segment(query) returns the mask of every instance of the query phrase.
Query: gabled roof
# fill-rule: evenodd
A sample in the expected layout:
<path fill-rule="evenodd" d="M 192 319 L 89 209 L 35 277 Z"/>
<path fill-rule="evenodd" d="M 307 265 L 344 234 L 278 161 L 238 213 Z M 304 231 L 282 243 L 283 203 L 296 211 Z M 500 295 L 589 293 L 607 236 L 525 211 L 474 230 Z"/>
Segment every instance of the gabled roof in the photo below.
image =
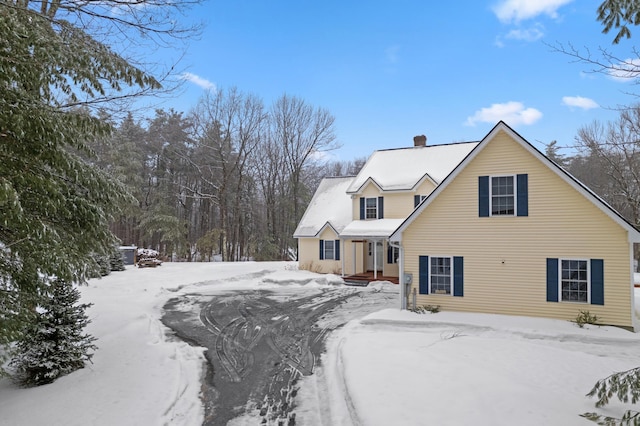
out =
<path fill-rule="evenodd" d="M 345 192 L 355 177 L 349 176 L 347 177 L 329 177 L 322 180 L 307 208 L 294 233 L 294 238 L 305 237 L 315 237 L 327 226 L 331 227 L 336 233 L 340 233 L 344 228 L 348 224 L 352 221 L 352 204 L 351 197 Z"/>
<path fill-rule="evenodd" d="M 547 166 L 561 178 L 584 196 L 629 233 L 629 241 L 640 242 L 640 232 L 611 206 L 577 179 L 542 153 L 505 123 L 501 120 L 451 172 L 436 188 L 404 221 L 390 236 L 391 241 L 400 241 L 402 233 L 421 213 L 425 209 L 439 196 L 456 177 L 484 148 L 501 130 L 507 133 L 510 137 Z"/>
<path fill-rule="evenodd" d="M 381 150 L 376 151 L 372 154 L 346 191 L 351 194 L 356 194 L 363 190 L 368 182 L 373 182 L 383 191 L 406 191 L 413 190 L 426 179 L 431 180 L 436 186 L 460 163 L 479 142 L 464 142 L 448 144 Z"/>

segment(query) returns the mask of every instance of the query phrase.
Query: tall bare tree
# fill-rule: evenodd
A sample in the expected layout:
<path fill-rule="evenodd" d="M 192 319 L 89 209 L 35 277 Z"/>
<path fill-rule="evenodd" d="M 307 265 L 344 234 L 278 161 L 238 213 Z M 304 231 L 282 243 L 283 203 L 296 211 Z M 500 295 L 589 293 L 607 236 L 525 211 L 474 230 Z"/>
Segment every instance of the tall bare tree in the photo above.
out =
<path fill-rule="evenodd" d="M 335 118 L 326 110 L 322 108 L 315 108 L 299 98 L 284 94 L 272 106 L 270 114 L 271 124 L 271 139 L 282 147 L 285 167 L 291 180 L 291 198 L 293 205 L 293 224 L 300 220 L 306 195 L 303 180 L 306 166 L 312 161 L 315 155 L 338 148 L 334 131 Z"/>

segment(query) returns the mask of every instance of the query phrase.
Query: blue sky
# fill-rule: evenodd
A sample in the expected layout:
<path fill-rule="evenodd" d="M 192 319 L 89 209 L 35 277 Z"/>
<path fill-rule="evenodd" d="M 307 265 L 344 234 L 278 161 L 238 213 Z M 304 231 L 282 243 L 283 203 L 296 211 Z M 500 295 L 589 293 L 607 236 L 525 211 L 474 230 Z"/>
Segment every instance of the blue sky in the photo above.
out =
<path fill-rule="evenodd" d="M 410 146 L 414 135 L 426 134 L 429 144 L 479 140 L 501 119 L 543 151 L 545 143 L 555 140 L 562 146 L 572 146 L 578 129 L 596 120 L 603 122 L 616 119 L 618 113 L 611 108 L 636 102 L 629 92 L 640 92 L 633 84 L 601 73 L 591 73 L 592 67 L 578 63 L 568 56 L 555 52 L 546 44 L 569 43 L 582 50 L 587 48 L 596 53 L 599 47 L 611 50 L 621 59 L 632 57 L 633 42 L 640 34 L 632 30 L 632 38 L 612 46 L 613 34 L 604 35 L 596 19 L 596 9 L 601 1 L 543 0 L 514 0 L 457 2 L 393 1 L 321 1 L 209 0 L 192 10 L 191 18 L 204 19 L 205 28 L 200 40 L 192 41 L 180 65 L 184 70 L 185 87 L 182 93 L 163 105 L 187 112 L 205 91 L 236 86 L 242 91 L 259 95 L 267 106 L 284 93 L 302 98 L 310 104 L 329 110 L 336 118 L 335 131 L 342 148 L 332 153 L 338 160 L 348 160 L 369 155 L 375 149 Z"/>

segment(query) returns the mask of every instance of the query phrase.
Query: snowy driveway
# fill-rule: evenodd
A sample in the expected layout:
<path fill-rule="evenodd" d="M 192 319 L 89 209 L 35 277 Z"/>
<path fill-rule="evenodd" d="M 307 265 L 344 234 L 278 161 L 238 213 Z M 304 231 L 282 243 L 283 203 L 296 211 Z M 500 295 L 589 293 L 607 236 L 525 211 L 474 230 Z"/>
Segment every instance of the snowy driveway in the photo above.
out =
<path fill-rule="evenodd" d="M 323 351 L 326 334 L 351 320 L 398 304 L 397 286 L 376 284 L 368 288 L 349 287 L 342 285 L 327 286 L 281 285 L 292 282 L 285 280 L 267 290 L 227 291 L 215 295 L 192 293 L 172 299 L 164 306 L 163 323 L 173 329 L 180 338 L 207 349 L 208 370 L 203 385 L 205 408 L 205 425 L 224 425 L 241 415 L 268 424 L 294 424 L 296 415 L 296 395 L 299 389 L 298 380 L 313 373 Z M 251 279 L 259 281 L 264 277 L 260 273 L 251 275 Z"/>

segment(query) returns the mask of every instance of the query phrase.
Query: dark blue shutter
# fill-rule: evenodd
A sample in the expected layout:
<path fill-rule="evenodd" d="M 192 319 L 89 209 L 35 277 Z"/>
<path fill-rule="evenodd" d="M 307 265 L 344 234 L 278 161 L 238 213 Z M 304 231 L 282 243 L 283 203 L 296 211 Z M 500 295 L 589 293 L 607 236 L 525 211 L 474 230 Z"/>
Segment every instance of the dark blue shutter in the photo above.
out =
<path fill-rule="evenodd" d="M 319 259 L 322 260 L 324 259 L 324 240 L 320 240 L 319 243 Z"/>
<path fill-rule="evenodd" d="M 364 220 L 365 218 L 365 199 L 364 197 L 360 197 L 360 220 Z"/>
<path fill-rule="evenodd" d="M 428 274 L 429 256 L 419 256 L 419 294 L 429 294 L 429 278 Z"/>
<path fill-rule="evenodd" d="M 334 252 L 335 254 L 334 259 L 336 260 L 340 260 L 340 241 L 339 239 L 334 241 Z"/>
<path fill-rule="evenodd" d="M 591 259 L 591 304 L 600 305 L 604 305 L 604 274 L 603 259 Z"/>
<path fill-rule="evenodd" d="M 547 266 L 547 302 L 558 302 L 558 258 L 546 258 Z"/>
<path fill-rule="evenodd" d="M 379 197 L 378 198 L 378 219 L 383 219 L 384 217 L 384 208 L 383 197 L 381 196 Z"/>
<path fill-rule="evenodd" d="M 462 297 L 464 292 L 463 289 L 463 257 L 453 257 L 453 296 Z"/>
<path fill-rule="evenodd" d="M 479 217 L 489 217 L 489 176 L 479 176 Z"/>
<path fill-rule="evenodd" d="M 517 216 L 528 216 L 528 174 L 517 174 Z"/>
<path fill-rule="evenodd" d="M 388 264 L 392 264 L 393 262 L 393 249 L 391 245 L 389 243 L 387 246 L 387 262 Z"/>
<path fill-rule="evenodd" d="M 421 200 L 421 196 L 419 195 L 414 195 L 414 208 L 417 207 Z"/>

